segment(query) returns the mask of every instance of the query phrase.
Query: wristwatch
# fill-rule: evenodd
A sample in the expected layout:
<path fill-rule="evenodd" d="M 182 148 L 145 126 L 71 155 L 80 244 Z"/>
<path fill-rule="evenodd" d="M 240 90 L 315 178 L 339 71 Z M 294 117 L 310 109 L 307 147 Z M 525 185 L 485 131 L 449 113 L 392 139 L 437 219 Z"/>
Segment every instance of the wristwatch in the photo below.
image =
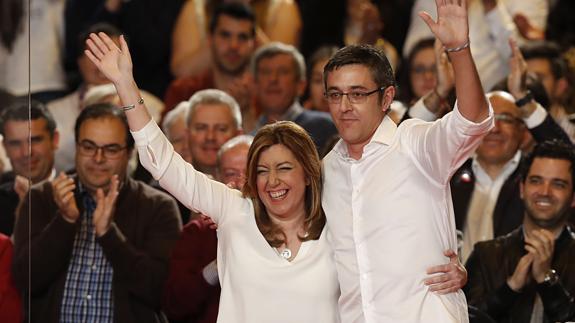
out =
<path fill-rule="evenodd" d="M 525 96 L 515 101 L 515 105 L 520 108 L 527 104 L 533 100 L 533 96 L 531 92 L 532 91 L 527 90 Z"/>
<path fill-rule="evenodd" d="M 552 286 L 556 284 L 559 280 L 559 276 L 555 270 L 554 269 L 550 269 L 546 274 L 544 278 L 543 283 L 544 284 L 547 286 Z"/>

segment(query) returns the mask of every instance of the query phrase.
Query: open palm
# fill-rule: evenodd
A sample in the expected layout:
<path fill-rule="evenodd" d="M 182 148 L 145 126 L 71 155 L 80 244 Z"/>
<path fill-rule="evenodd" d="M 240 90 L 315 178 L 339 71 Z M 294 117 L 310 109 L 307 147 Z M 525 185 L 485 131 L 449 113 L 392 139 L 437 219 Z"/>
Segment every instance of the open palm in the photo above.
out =
<path fill-rule="evenodd" d="M 86 42 L 88 49 L 84 51 L 86 55 L 109 80 L 115 83 L 119 82 L 126 77 L 132 77 L 132 61 L 127 44 L 123 36 L 120 36 L 120 48 L 113 42 L 109 36 L 102 32 L 98 34 L 90 34 L 89 38 Z"/>
<path fill-rule="evenodd" d="M 440 40 L 445 47 L 452 48 L 461 46 L 468 41 L 468 30 L 467 5 L 467 0 L 436 0 L 437 12 L 437 21 L 434 21 L 432 17 L 426 12 L 420 12 L 419 15 L 429 27 L 436 37 L 436 38 Z"/>

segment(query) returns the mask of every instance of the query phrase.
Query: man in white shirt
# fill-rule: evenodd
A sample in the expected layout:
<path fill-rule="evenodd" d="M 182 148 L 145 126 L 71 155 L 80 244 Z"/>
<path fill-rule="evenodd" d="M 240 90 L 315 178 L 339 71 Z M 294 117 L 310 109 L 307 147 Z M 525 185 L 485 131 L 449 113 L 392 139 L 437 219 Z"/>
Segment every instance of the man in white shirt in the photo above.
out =
<path fill-rule="evenodd" d="M 446 263 L 449 259 L 443 254 L 446 249 L 456 249 L 455 229 L 449 185 L 449 178 L 479 143 L 493 125 L 492 114 L 482 89 L 469 48 L 466 3 L 447 1 L 438 4 L 438 21 L 434 22 L 428 14 L 421 15 L 448 52 L 454 68 L 458 103 L 455 110 L 433 124 L 415 120 L 404 121 L 398 128 L 386 115 L 395 94 L 394 80 L 391 68 L 384 54 L 369 46 L 349 46 L 336 53 L 325 67 L 324 77 L 330 112 L 342 139 L 324 159 L 324 183 L 323 206 L 326 213 L 341 291 L 339 303 L 342 322 L 468 322 L 466 299 L 460 290 L 450 294 L 432 293 L 424 282 L 427 268 L 438 263 Z"/>

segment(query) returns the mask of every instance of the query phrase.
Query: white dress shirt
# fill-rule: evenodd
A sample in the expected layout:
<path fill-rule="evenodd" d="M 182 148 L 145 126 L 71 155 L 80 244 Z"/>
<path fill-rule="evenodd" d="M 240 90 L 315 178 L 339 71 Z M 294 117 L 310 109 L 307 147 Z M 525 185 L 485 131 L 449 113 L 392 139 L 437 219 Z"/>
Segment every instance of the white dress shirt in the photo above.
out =
<path fill-rule="evenodd" d="M 478 124 L 466 120 L 457 109 L 432 124 L 412 118 L 397 126 L 386 116 L 365 148 L 359 161 L 349 157 L 345 143 L 341 140 L 324 159 L 324 190 L 322 203 L 328 219 L 329 236 L 335 252 L 335 262 L 341 289 L 339 304 L 342 321 L 347 323 L 364 322 L 468 322 L 466 299 L 462 291 L 442 296 L 430 292 L 423 282 L 428 267 L 450 262 L 442 253 L 448 249 L 456 250 L 457 245 L 449 178 L 474 150 L 493 124 L 492 111 L 490 107 L 490 117 Z"/>
<path fill-rule="evenodd" d="M 221 288 L 218 322 L 244 323 L 335 323 L 340 322 L 337 304 L 339 289 L 332 251 L 328 243 L 325 228 L 318 240 L 307 241 L 303 242 L 295 258 L 290 262 L 280 256 L 276 250 L 270 246 L 259 230 L 255 220 L 253 204 L 250 199 L 242 197 L 241 193 L 209 178 L 196 170 L 178 155 L 155 122 L 151 121 L 142 129 L 133 134 L 142 164 L 162 186 L 187 207 L 209 215 L 218 226 L 217 265 Z"/>

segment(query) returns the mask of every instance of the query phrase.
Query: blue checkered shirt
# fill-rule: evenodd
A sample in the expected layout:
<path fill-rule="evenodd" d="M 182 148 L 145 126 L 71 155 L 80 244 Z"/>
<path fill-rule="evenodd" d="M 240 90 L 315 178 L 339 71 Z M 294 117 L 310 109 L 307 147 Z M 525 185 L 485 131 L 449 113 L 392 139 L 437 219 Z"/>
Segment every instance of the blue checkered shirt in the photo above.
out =
<path fill-rule="evenodd" d="M 81 217 L 81 227 L 75 237 L 71 259 L 68 268 L 61 308 L 60 323 L 100 323 L 113 322 L 113 310 L 112 291 L 113 269 L 105 257 L 102 248 L 96 241 L 95 229 L 93 223 L 93 213 L 96 207 L 96 203 L 89 193 L 79 184 L 79 190 L 82 203 L 84 207 L 84 211 Z"/>

